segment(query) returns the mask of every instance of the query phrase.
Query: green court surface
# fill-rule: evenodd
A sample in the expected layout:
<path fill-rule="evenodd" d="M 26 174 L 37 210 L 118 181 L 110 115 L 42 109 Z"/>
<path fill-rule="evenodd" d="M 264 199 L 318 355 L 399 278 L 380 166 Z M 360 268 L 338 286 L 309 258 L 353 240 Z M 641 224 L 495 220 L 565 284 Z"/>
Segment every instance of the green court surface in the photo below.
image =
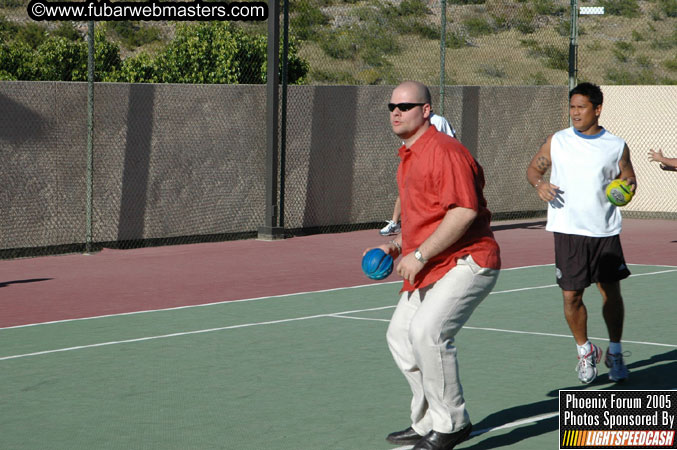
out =
<path fill-rule="evenodd" d="M 385 333 L 401 283 L 384 284 L 113 316 L 0 329 L 0 437 L 2 449 L 394 449 L 383 439 L 388 433 L 408 426 L 409 389 L 391 358 L 385 342 Z M 553 265 L 503 270 L 495 290 L 480 306 L 456 339 L 466 402 L 476 431 L 471 439 L 456 448 L 471 449 L 503 448 L 537 450 L 558 448 L 558 389 L 677 389 L 677 338 L 675 294 L 677 267 L 632 265 L 633 276 L 621 284 L 627 308 L 623 348 L 632 354 L 625 358 L 632 375 L 624 384 L 610 384 L 603 364 L 597 381 L 585 387 L 577 383 L 575 346 L 563 317 L 561 293 L 554 283 Z M 593 286 L 586 291 L 591 339 L 606 349 L 606 332 L 601 316 L 601 298 Z"/>

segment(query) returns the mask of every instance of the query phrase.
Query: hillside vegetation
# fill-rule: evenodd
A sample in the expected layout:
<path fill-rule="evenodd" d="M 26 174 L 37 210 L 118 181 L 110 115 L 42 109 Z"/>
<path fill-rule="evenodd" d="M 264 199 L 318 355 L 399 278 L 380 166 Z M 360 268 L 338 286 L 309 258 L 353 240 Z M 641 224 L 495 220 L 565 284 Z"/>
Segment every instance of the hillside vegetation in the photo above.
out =
<path fill-rule="evenodd" d="M 442 13 L 439 0 L 290 0 L 290 82 L 320 84 L 393 84 L 404 78 L 416 78 L 430 84 L 440 83 Z M 567 84 L 570 28 L 569 0 L 446 0 L 445 84 L 511 85 L 509 84 Z M 170 22 L 97 22 L 97 79 L 106 81 L 229 83 L 265 83 L 265 23 L 226 23 L 178 24 Z M 579 6 L 605 6 L 604 16 L 583 16 L 579 17 L 578 78 L 605 84 L 675 84 L 677 80 L 677 0 L 599 0 L 579 2 Z M 36 23 L 27 18 L 24 0 L 0 0 L 0 79 L 83 79 L 86 66 L 85 23 Z"/>

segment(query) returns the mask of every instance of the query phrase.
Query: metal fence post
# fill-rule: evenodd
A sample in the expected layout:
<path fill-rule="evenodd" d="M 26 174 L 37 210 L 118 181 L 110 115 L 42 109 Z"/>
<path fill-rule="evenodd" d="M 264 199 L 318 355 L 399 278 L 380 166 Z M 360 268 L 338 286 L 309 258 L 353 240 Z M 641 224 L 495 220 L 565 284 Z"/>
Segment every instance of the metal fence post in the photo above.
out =
<path fill-rule="evenodd" d="M 281 122 L 280 139 L 280 177 L 279 200 L 279 224 L 280 228 L 284 229 L 285 213 L 285 183 L 286 161 L 286 152 L 287 98 L 288 72 L 289 33 L 289 4 L 288 0 L 283 0 L 283 43 L 282 66 Z"/>
<path fill-rule="evenodd" d="M 278 182 L 279 168 L 278 164 L 279 150 L 279 140 L 278 136 L 279 128 L 279 82 L 278 78 L 279 68 L 279 28 L 280 8 L 278 0 L 268 2 L 269 9 L 268 26 L 267 58 L 266 119 L 266 179 L 265 212 L 264 225 L 258 228 L 258 238 L 264 240 L 271 240 L 283 238 L 284 233 L 278 222 Z"/>
<path fill-rule="evenodd" d="M 444 116 L 444 107 L 445 85 L 445 67 L 446 45 L 446 0 L 441 0 L 441 26 L 440 49 L 440 105 L 439 112 L 441 116 Z"/>
<path fill-rule="evenodd" d="M 577 68 L 577 46 L 578 28 L 577 24 L 578 12 L 578 0 L 571 0 L 571 21 L 569 53 L 569 92 L 576 86 Z"/>
<path fill-rule="evenodd" d="M 86 177 L 86 226 L 85 249 L 85 253 L 91 253 L 92 249 L 93 195 L 93 115 L 94 111 L 93 107 L 94 97 L 94 55 L 95 51 L 94 46 L 94 21 L 88 21 L 88 81 L 87 104 L 87 154 Z"/>

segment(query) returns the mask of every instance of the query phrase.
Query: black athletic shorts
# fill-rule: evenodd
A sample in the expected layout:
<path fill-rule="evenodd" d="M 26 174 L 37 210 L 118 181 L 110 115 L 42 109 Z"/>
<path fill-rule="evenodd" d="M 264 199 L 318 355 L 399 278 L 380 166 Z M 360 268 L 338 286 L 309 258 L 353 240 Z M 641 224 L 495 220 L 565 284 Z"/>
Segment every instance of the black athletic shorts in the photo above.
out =
<path fill-rule="evenodd" d="M 626 278 L 631 274 L 625 263 L 619 235 L 607 237 L 592 237 L 559 233 L 554 233 L 556 272 L 557 284 L 564 290 L 581 290 L 593 283 L 612 283 Z"/>

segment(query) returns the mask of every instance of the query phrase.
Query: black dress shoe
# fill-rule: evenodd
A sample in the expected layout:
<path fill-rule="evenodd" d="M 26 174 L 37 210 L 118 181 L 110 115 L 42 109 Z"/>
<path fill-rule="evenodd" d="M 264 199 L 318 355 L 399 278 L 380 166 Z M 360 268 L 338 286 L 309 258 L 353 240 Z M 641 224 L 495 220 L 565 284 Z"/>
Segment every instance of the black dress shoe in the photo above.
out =
<path fill-rule="evenodd" d="M 387 441 L 393 444 L 399 444 L 397 445 L 406 444 L 414 444 L 420 441 L 423 437 L 416 432 L 412 427 L 407 428 L 407 429 L 389 434 L 386 438 Z"/>
<path fill-rule="evenodd" d="M 472 428 L 472 424 L 469 424 L 457 432 L 449 433 L 442 433 L 434 431 L 430 432 L 419 441 L 416 444 L 413 448 L 413 450 L 451 450 L 458 444 L 466 440 L 470 435 Z"/>

